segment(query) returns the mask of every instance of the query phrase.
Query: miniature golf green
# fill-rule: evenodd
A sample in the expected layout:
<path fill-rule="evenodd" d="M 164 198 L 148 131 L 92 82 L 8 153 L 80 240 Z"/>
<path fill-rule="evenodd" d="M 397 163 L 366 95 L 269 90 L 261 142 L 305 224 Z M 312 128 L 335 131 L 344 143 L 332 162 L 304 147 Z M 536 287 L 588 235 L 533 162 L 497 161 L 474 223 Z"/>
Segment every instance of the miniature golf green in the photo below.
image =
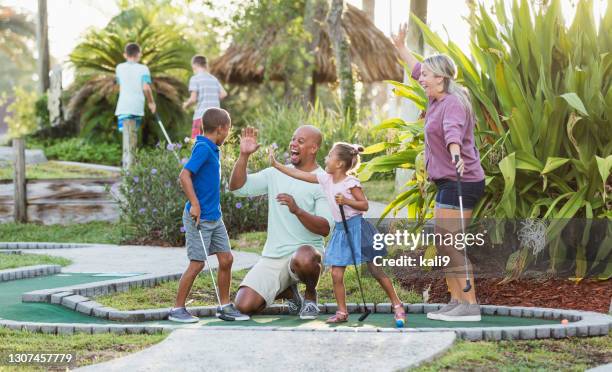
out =
<path fill-rule="evenodd" d="M 68 286 L 114 279 L 122 277 L 85 273 L 65 273 L 57 275 L 11 281 L 0 283 L 0 318 L 21 321 L 28 321 L 52 323 L 117 323 L 106 320 L 82 314 L 59 305 L 43 303 L 22 303 L 21 298 L 22 294 L 30 291 Z M 370 314 L 364 322 L 358 322 L 358 314 L 352 314 L 348 322 L 335 325 L 325 324 L 328 314 L 321 314 L 317 320 L 301 320 L 295 316 L 285 315 L 257 315 L 248 321 L 226 322 L 213 317 L 203 317 L 200 322 L 200 326 L 258 326 L 324 328 L 340 326 L 349 327 L 378 327 L 393 328 L 395 323 L 392 314 Z M 426 314 L 408 314 L 408 320 L 405 327 L 410 328 L 490 327 L 525 326 L 554 324 L 559 321 L 534 318 L 524 318 L 508 316 L 483 316 L 481 322 L 446 322 L 427 319 Z M 167 321 L 146 323 L 150 324 L 171 324 Z M 172 323 L 177 326 L 181 324 Z"/>
<path fill-rule="evenodd" d="M 363 322 L 358 322 L 359 314 L 351 314 L 348 322 L 332 325 L 324 323 L 329 314 L 321 314 L 317 320 L 300 320 L 297 316 L 281 315 L 270 315 L 254 316 L 251 320 L 247 321 L 226 322 L 215 318 L 201 318 L 201 326 L 258 326 L 323 328 L 333 328 L 338 326 L 349 327 L 394 328 L 395 324 L 394 319 L 392 314 L 384 314 L 377 313 L 369 315 Z M 408 319 L 405 328 L 454 328 L 477 327 L 494 327 L 527 326 L 554 324 L 558 321 L 533 318 L 523 318 L 507 316 L 482 316 L 481 322 L 447 322 L 427 319 L 426 314 L 408 314 Z"/>
<path fill-rule="evenodd" d="M 66 308 L 62 306 L 45 303 L 22 303 L 21 298 L 22 294 L 28 292 L 36 290 L 47 289 L 114 279 L 119 278 L 118 276 L 95 276 L 98 274 L 80 273 L 67 273 L 55 275 L 9 281 L 0 283 L 0 318 L 21 321 L 48 322 L 49 323 L 108 323 L 108 321 L 98 318 L 88 316 Z"/>

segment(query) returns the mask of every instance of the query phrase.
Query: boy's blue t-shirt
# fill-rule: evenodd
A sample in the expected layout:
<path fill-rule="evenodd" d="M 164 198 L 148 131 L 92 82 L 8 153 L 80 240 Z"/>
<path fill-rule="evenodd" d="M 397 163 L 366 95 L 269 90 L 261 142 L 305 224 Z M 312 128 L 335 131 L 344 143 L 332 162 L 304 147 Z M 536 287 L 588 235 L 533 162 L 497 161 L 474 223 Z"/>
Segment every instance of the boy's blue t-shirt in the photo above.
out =
<path fill-rule="evenodd" d="M 200 220 L 216 221 L 221 218 L 220 197 L 220 185 L 221 175 L 219 151 L 219 147 L 209 139 L 203 136 L 197 136 L 196 141 L 193 147 L 191 156 L 184 168 L 188 170 L 192 173 L 192 180 L 195 192 L 200 204 L 201 211 Z M 191 203 L 188 200 L 185 207 L 188 212 L 191 207 Z"/>
<path fill-rule="evenodd" d="M 144 83 L 151 84 L 151 78 L 149 70 L 146 65 L 134 62 L 124 62 L 116 66 L 116 80 L 120 87 L 119 97 L 115 113 L 116 116 L 127 115 L 144 116 L 144 112 L 145 98 L 143 88 Z"/>

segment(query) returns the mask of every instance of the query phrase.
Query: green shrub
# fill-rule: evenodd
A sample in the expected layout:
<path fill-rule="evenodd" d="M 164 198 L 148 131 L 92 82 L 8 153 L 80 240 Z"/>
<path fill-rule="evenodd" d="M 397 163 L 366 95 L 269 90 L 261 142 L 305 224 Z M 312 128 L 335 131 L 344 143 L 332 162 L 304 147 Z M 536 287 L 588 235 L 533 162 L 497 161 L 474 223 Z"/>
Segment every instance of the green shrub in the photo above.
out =
<path fill-rule="evenodd" d="M 177 145 L 181 160 L 180 164 L 170 150 L 159 146 L 153 149 L 136 151 L 134 164 L 131 170 L 123 172 L 119 200 L 122 222 L 126 228 L 127 239 L 145 242 L 160 241 L 176 246 L 184 243 L 182 217 L 187 199 L 178 181 L 178 176 L 182 167 L 190 155 L 190 147 Z M 237 198 L 228 190 L 229 178 L 238 153 L 238 145 L 228 143 L 221 148 L 222 177 L 221 182 L 221 208 L 224 221 L 231 236 L 247 231 L 264 230 L 267 225 L 267 197 Z M 254 155 L 250 164 L 258 170 L 265 165 L 265 155 L 262 150 L 260 155 Z"/>
<path fill-rule="evenodd" d="M 269 145 L 276 144 L 281 152 L 288 151 L 289 144 L 293 132 L 301 125 L 310 124 L 321 130 L 323 137 L 323 143 L 319 152 L 317 160 L 321 164 L 334 143 L 339 141 L 361 143 L 365 144 L 374 140 L 369 133 L 369 126 L 359 123 L 351 125 L 343 119 L 339 108 L 328 108 L 317 101 L 315 105 L 304 108 L 300 103 L 286 104 L 270 104 L 256 110 L 247 121 L 249 125 L 259 129 L 259 140 L 262 145 Z"/>
<path fill-rule="evenodd" d="M 48 159 L 60 160 L 110 165 L 120 165 L 122 157 L 122 147 L 121 143 L 108 143 L 102 142 L 98 143 L 94 143 L 81 138 L 55 139 L 38 140 L 33 138 L 28 140 L 28 147 L 33 148 L 39 148 L 43 149 Z"/>

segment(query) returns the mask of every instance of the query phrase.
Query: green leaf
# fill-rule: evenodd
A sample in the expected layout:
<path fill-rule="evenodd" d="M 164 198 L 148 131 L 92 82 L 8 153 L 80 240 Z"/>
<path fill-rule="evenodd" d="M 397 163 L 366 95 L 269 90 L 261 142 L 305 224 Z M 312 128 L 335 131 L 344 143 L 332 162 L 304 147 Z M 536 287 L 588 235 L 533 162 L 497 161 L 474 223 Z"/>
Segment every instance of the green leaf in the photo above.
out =
<path fill-rule="evenodd" d="M 556 169 L 564 164 L 570 160 L 566 158 L 554 157 L 548 157 L 545 165 L 543 170 L 541 172 L 542 175 L 549 173 Z"/>
<path fill-rule="evenodd" d="M 604 201 L 606 198 L 606 192 L 605 185 L 610 174 L 612 167 L 612 154 L 604 159 L 598 156 L 595 156 L 598 169 L 600 175 L 603 183 L 603 195 Z"/>
<path fill-rule="evenodd" d="M 571 93 L 562 94 L 561 97 L 566 100 L 569 105 L 576 110 L 585 116 L 589 116 L 587 111 L 582 101 L 578 96 L 576 93 L 571 92 Z"/>

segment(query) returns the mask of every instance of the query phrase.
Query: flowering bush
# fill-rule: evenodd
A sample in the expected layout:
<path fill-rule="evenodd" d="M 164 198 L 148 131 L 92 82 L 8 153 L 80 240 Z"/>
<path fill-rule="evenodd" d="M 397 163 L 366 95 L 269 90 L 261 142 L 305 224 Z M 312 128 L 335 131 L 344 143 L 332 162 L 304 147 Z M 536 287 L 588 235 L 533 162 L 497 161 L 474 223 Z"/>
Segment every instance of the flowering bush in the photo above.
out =
<path fill-rule="evenodd" d="M 190 156 L 191 144 L 174 144 L 159 146 L 153 149 L 137 151 L 134 164 L 129 171 L 123 171 L 118 199 L 123 224 L 126 228 L 127 239 L 135 243 L 180 245 L 184 244 L 184 230 L 182 222 L 182 214 L 187 200 L 178 181 L 178 175 Z M 228 187 L 230 175 L 238 154 L 238 146 L 231 144 L 222 146 L 221 161 L 222 172 L 221 191 L 221 208 L 224 221 L 231 237 L 246 231 L 265 230 L 267 223 L 267 197 L 239 198 L 230 193 Z M 262 150 L 260 156 L 254 156 L 250 164 L 256 164 L 258 170 L 266 165 L 265 156 Z M 172 151 L 177 151 L 180 159 L 179 163 Z"/>

